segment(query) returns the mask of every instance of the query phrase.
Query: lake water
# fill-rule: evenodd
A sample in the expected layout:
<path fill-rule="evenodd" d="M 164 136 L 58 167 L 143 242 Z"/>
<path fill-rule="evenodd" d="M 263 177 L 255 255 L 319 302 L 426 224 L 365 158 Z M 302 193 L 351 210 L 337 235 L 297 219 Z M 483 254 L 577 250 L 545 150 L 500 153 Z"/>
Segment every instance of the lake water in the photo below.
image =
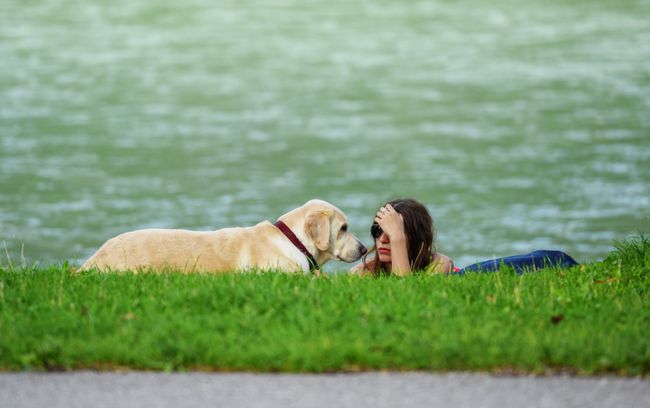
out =
<path fill-rule="evenodd" d="M 324 1 L 114 0 L 109 2 L 70 0 L 3 0 L 0 6 L 0 240 L 3 264 L 81 262 L 108 238 L 128 230 L 149 227 L 208 229 L 272 220 L 314 196 L 332 202 L 349 215 L 352 231 L 370 244 L 369 229 L 376 208 L 388 198 L 413 196 L 426 203 L 437 223 L 439 248 L 462 266 L 478 260 L 544 248 L 565 250 L 581 262 L 603 259 L 614 242 L 650 230 L 650 1 L 429 1 Z M 332 262 L 330 270 L 346 267 Z"/>

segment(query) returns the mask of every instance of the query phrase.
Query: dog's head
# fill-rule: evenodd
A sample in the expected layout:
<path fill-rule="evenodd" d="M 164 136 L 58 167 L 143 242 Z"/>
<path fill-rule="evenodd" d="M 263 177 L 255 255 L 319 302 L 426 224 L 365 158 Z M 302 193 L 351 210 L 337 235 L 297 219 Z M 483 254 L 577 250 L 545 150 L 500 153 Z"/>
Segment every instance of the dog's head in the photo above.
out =
<path fill-rule="evenodd" d="M 357 260 L 366 253 L 367 249 L 359 239 L 348 230 L 348 220 L 344 213 L 332 204 L 322 200 L 311 200 L 302 206 L 284 215 L 280 219 L 288 225 L 301 240 L 321 265 L 331 259 L 338 259 L 345 262 L 352 262 Z"/>

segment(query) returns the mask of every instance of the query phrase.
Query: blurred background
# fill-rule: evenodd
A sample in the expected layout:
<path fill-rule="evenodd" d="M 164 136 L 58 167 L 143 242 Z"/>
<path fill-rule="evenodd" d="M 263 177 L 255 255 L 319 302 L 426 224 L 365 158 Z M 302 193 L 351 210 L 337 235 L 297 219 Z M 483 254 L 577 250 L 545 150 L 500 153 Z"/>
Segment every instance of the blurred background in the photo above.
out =
<path fill-rule="evenodd" d="M 264 0 L 111 0 L 3 0 L 0 6 L 0 240 L 2 264 L 81 262 L 107 239 L 127 230 L 154 227 L 206 230 L 270 220 L 314 197 L 330 201 L 348 214 L 353 232 L 370 245 L 369 227 L 377 208 L 391 197 L 415 197 L 427 205 L 437 224 L 439 249 L 463 266 L 478 260 L 541 249 L 562 249 L 581 262 L 603 259 L 614 243 L 650 229 L 650 0 L 445 1 L 435 0 Z M 339 270 L 350 266 L 332 262 L 327 269 Z"/>

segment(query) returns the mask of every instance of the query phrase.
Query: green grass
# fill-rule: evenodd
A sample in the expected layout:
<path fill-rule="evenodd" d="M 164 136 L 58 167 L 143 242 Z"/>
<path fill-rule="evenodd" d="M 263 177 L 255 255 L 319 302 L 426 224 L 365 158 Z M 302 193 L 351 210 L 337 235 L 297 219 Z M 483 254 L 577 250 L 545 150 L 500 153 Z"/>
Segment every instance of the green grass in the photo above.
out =
<path fill-rule="evenodd" d="M 413 276 L 405 278 L 367 278 L 339 275 L 322 278 L 276 273 L 207 275 L 72 273 L 66 266 L 43 269 L 0 269 L 0 370 L 39 369 L 121 368 L 167 370 L 237 370 L 297 372 L 325 372 L 388 369 L 393 370 L 476 370 L 545 373 L 565 370 L 582 374 L 613 373 L 625 375 L 647 375 L 650 371 L 650 241 L 644 236 L 621 244 L 604 261 L 565 270 L 547 269 L 518 276 L 511 271 L 460 276 Z"/>

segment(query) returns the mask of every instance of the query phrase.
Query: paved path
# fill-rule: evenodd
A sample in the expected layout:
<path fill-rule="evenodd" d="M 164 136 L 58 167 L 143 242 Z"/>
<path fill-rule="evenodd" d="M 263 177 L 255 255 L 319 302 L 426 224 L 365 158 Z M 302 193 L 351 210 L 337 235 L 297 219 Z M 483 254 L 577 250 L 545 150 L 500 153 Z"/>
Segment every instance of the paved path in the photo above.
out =
<path fill-rule="evenodd" d="M 171 374 L 143 372 L 113 373 L 74 372 L 70 373 L 0 373 L 0 408 L 43 407 L 51 408 L 152 407 L 239 407 L 326 408 L 349 407 L 476 407 L 480 408 L 589 407 L 641 408 L 650 406 L 650 380 L 608 377 L 596 378 L 550 377 L 498 377 L 482 374 L 371 373 L 319 375 L 263 374 L 235 373 L 175 373 Z"/>

